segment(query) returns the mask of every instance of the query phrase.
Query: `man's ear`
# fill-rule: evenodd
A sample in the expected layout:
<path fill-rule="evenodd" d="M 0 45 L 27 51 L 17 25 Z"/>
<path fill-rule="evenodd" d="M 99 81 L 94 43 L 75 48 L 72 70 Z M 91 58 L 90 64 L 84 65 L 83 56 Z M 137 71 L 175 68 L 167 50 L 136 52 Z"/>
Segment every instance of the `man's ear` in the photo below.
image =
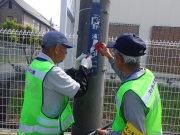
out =
<path fill-rule="evenodd" d="M 120 68 L 121 69 L 124 65 L 124 60 L 122 56 L 120 55 L 116 56 L 119 58 L 116 59 L 118 68 Z"/>
<path fill-rule="evenodd" d="M 124 65 L 125 63 L 124 58 L 121 56 L 120 55 L 121 63 L 122 64 Z"/>
<path fill-rule="evenodd" d="M 59 48 L 57 44 L 56 46 L 55 44 L 54 49 L 55 54 L 58 54 L 60 47 Z"/>

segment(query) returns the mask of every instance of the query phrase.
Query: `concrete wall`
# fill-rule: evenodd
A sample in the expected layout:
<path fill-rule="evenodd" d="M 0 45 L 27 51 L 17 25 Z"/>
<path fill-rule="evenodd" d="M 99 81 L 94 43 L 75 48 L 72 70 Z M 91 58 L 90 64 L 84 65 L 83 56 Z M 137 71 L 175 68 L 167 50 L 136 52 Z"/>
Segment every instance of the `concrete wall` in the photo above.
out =
<path fill-rule="evenodd" d="M 180 6 L 180 0 L 111 0 L 110 15 L 110 22 L 115 23 L 122 23 L 135 24 L 139 24 L 140 26 L 140 36 L 144 38 L 145 39 L 149 39 L 150 35 L 151 26 L 156 25 L 156 26 L 160 25 L 165 26 L 180 26 L 180 19 L 179 15 L 180 11 L 179 4 Z"/>

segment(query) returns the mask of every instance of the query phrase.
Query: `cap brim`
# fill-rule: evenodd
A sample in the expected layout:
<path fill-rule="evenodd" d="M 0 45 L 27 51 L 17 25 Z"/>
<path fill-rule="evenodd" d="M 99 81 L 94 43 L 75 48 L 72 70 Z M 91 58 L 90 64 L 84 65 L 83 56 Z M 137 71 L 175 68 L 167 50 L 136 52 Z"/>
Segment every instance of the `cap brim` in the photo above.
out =
<path fill-rule="evenodd" d="M 115 46 L 115 42 L 108 42 L 107 46 L 105 47 L 110 48 L 115 48 L 114 44 Z"/>
<path fill-rule="evenodd" d="M 67 48 L 74 48 L 76 46 L 69 42 L 62 44 Z"/>

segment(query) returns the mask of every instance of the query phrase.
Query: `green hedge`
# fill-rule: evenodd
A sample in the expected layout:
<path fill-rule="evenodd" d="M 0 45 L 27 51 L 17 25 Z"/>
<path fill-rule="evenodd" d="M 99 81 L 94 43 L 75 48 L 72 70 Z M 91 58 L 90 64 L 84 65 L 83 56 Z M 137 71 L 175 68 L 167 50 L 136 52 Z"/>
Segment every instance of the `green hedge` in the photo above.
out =
<path fill-rule="evenodd" d="M 5 22 L 0 25 L 0 29 L 8 30 L 12 30 L 10 32 L 0 33 L 0 39 L 1 41 L 5 41 L 10 42 L 23 44 L 36 45 L 41 45 L 42 43 L 42 38 L 43 37 L 39 36 L 38 32 L 31 27 L 32 26 L 27 25 L 23 25 L 18 23 L 14 20 L 6 20 Z M 18 34 L 19 31 L 20 33 L 20 31 L 24 32 L 21 34 Z M 33 33 L 31 34 L 27 34 L 28 33 Z M 24 33 L 26 33 L 24 35 L 23 33 Z"/>

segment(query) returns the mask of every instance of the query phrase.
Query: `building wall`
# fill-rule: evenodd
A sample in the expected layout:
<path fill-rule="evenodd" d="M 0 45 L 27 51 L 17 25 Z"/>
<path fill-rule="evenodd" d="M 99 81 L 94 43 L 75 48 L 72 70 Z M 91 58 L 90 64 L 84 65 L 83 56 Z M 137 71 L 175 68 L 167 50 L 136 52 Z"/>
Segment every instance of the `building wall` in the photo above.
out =
<path fill-rule="evenodd" d="M 22 23 L 23 21 L 23 12 L 21 8 L 13 1 L 12 2 L 12 9 L 9 8 L 9 4 L 8 2 L 1 7 L 0 10 L 0 23 L 2 23 L 7 19 L 5 18 L 13 19 L 17 20 L 18 23 Z"/>
<path fill-rule="evenodd" d="M 29 25 L 33 27 L 33 19 L 28 15 L 24 14 L 24 25 Z"/>
<path fill-rule="evenodd" d="M 26 25 L 30 25 L 31 26 L 37 30 L 43 32 L 49 31 L 50 27 L 44 24 L 34 17 L 23 11 L 21 7 L 13 1 L 11 1 L 12 3 L 12 8 L 13 9 L 9 8 L 9 2 L 5 2 L 7 3 L 5 4 L 4 5 L 0 7 L 0 23 L 2 23 L 7 19 L 5 18 L 12 20 L 14 19 L 15 20 L 19 23 Z"/>
<path fill-rule="evenodd" d="M 33 17 L 25 13 L 24 16 L 24 23 L 22 24 L 27 25 L 29 25 L 33 27 L 35 29 L 39 31 L 44 32 L 48 31 L 50 28 L 40 22 L 40 21 Z"/>
<path fill-rule="evenodd" d="M 66 23 L 68 24 L 65 24 L 69 27 L 66 28 L 66 35 L 70 35 L 74 34 L 74 22 L 71 21 L 70 18 L 67 18 Z"/>
<path fill-rule="evenodd" d="M 79 14 L 80 4 L 80 0 L 76 0 L 75 5 L 75 23 L 74 30 L 74 34 L 77 34 L 79 22 Z"/>
<path fill-rule="evenodd" d="M 126 24 L 114 23 L 110 23 L 109 26 L 109 35 L 110 39 L 111 37 L 115 38 L 123 34 L 124 33 L 134 33 L 138 35 L 139 35 L 139 25 L 130 24 Z"/>
<path fill-rule="evenodd" d="M 60 31 L 66 35 L 73 34 L 77 34 L 78 25 L 79 15 L 79 8 L 80 0 L 61 0 L 61 7 L 60 16 L 61 14 L 60 21 Z"/>
<path fill-rule="evenodd" d="M 174 41 L 179 42 L 180 40 L 180 27 L 176 27 L 164 26 L 153 26 L 151 32 L 151 40 L 157 41 L 155 40 L 161 41 L 159 40 L 164 41 Z"/>
<path fill-rule="evenodd" d="M 78 26 L 79 18 L 79 12 L 80 0 L 61 0 L 61 9 L 60 26 L 60 31 L 66 35 L 68 37 L 70 35 L 77 35 Z M 77 38 L 74 38 L 74 40 L 69 40 L 75 45 L 76 45 L 73 49 L 68 49 L 68 52 L 66 58 L 63 63 L 60 64 L 60 66 L 67 68 L 71 68 L 74 64 L 75 57 L 71 57 L 74 56 L 76 56 L 76 52 L 77 48 L 76 48 L 77 46 Z M 65 6 L 66 5 L 68 6 Z"/>
<path fill-rule="evenodd" d="M 171 26 L 175 27 L 180 26 L 180 19 L 179 15 L 180 11 L 179 4 L 180 6 L 180 0 L 111 0 L 110 13 L 110 23 L 114 23 L 137 24 L 140 25 L 140 36 L 144 38 L 144 39 L 148 39 L 150 38 L 151 28 L 153 26 Z"/>

